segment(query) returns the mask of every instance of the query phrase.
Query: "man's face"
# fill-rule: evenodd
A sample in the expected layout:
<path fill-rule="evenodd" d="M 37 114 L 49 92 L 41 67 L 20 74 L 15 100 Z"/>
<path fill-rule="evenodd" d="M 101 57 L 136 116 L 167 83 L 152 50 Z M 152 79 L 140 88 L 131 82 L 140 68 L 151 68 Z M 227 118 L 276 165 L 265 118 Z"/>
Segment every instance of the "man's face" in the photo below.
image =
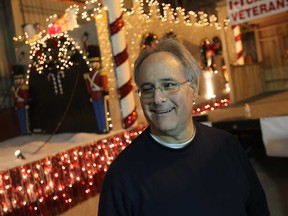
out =
<path fill-rule="evenodd" d="M 193 127 L 192 117 L 193 101 L 193 90 L 189 85 L 185 83 L 186 79 L 181 65 L 178 59 L 168 52 L 159 52 L 147 57 L 141 65 L 138 77 L 138 86 L 140 89 L 152 87 L 155 87 L 154 93 L 149 98 L 141 96 L 140 100 L 144 114 L 151 128 L 151 132 L 156 135 L 177 136 L 184 133 Z M 168 94 L 163 93 L 158 87 L 168 86 L 171 84 L 179 84 L 183 83 L 185 84 L 181 85 L 179 91 Z"/>

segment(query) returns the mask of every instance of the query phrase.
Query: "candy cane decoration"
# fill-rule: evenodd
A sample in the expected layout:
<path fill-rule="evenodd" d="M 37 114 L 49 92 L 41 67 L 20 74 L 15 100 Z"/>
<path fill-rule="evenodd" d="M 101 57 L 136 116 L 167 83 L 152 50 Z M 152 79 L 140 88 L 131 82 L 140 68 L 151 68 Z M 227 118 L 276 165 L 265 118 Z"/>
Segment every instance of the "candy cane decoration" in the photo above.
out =
<path fill-rule="evenodd" d="M 235 41 L 235 45 L 237 58 L 236 63 L 238 65 L 243 65 L 244 63 L 244 53 L 242 43 L 242 37 L 240 29 L 240 26 L 238 25 L 232 25 L 232 28 Z"/>
<path fill-rule="evenodd" d="M 60 91 L 60 94 L 63 94 L 63 89 L 61 81 L 62 80 L 60 79 L 65 77 L 65 75 L 63 71 L 58 71 L 57 76 L 57 80 L 54 74 L 53 73 L 49 73 L 47 76 L 48 81 L 50 81 L 52 79 L 54 90 L 54 91 L 57 96 Z M 58 90 L 59 87 L 59 92 Z"/>
<path fill-rule="evenodd" d="M 54 91 L 56 95 L 58 95 L 58 91 L 57 82 L 54 74 L 50 73 L 47 75 L 48 82 L 49 81 L 52 79 L 53 83 Z"/>
<path fill-rule="evenodd" d="M 108 14 L 110 34 L 113 55 L 116 68 L 116 79 L 119 97 L 123 128 L 127 128 L 131 126 L 137 119 L 136 105 L 135 102 L 132 83 L 132 79 L 129 65 L 127 47 L 124 29 L 123 31 L 124 23 L 122 18 L 121 5 L 120 0 L 107 0 L 106 5 L 108 10 Z"/>
<path fill-rule="evenodd" d="M 63 89 L 61 79 L 62 78 L 66 77 L 65 76 L 64 71 L 58 71 L 57 76 L 57 80 L 60 93 L 61 94 L 63 94 Z"/>

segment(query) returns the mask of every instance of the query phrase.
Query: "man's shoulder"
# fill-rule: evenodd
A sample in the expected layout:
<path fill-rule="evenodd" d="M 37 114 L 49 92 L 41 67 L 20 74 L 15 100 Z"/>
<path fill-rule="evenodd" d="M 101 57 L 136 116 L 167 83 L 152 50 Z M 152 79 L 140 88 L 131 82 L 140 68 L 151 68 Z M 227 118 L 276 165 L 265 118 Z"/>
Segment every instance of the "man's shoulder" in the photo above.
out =
<path fill-rule="evenodd" d="M 231 133 L 227 131 L 213 127 L 214 126 L 208 126 L 201 123 L 195 123 L 196 127 L 196 130 L 198 130 L 198 139 L 207 144 L 214 146 L 214 147 L 219 146 L 231 148 L 232 145 L 232 147 L 239 144 L 239 140 Z"/>
<path fill-rule="evenodd" d="M 143 152 L 148 141 L 146 131 L 144 131 L 134 139 L 125 149 L 121 151 L 118 155 L 113 161 L 110 167 L 110 168 L 123 171 L 122 169 L 126 170 L 133 167 L 134 166 L 136 166 L 137 162 L 138 161 L 139 161 L 141 157 L 143 157 L 144 152 Z"/>
<path fill-rule="evenodd" d="M 209 126 L 200 122 L 195 122 L 196 128 L 204 134 L 204 135 L 209 134 L 215 136 L 225 137 L 229 137 L 233 136 L 232 134 L 227 131 L 213 127 L 213 125 L 209 125 Z"/>

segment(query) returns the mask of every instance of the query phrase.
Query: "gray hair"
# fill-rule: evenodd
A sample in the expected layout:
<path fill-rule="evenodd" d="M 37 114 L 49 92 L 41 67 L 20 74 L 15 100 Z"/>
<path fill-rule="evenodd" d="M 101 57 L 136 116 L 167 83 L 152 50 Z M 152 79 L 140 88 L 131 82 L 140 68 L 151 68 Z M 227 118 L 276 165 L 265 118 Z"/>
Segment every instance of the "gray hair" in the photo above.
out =
<path fill-rule="evenodd" d="M 146 58 L 151 55 L 158 52 L 168 52 L 175 56 L 180 62 L 182 64 L 185 77 L 191 82 L 191 87 L 194 89 L 195 93 L 198 93 L 199 83 L 200 69 L 197 63 L 191 53 L 185 48 L 186 47 L 177 40 L 172 38 L 163 38 L 157 45 L 156 47 L 152 48 L 147 48 L 142 50 L 139 55 L 135 62 L 134 67 L 135 65 L 134 72 L 134 78 L 137 85 L 138 83 L 138 77 L 141 65 Z"/>

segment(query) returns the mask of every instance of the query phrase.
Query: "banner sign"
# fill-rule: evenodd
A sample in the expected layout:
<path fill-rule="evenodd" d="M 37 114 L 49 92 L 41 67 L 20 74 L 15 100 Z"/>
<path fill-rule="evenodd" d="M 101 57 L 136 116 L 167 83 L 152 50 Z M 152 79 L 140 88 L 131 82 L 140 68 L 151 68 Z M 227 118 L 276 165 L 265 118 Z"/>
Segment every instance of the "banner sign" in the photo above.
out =
<path fill-rule="evenodd" d="M 288 11 L 288 1 L 286 0 L 226 0 L 227 5 L 228 9 L 229 18 L 232 26 L 233 25 L 238 24 L 250 21 L 256 19 L 272 15 L 283 12 Z"/>

